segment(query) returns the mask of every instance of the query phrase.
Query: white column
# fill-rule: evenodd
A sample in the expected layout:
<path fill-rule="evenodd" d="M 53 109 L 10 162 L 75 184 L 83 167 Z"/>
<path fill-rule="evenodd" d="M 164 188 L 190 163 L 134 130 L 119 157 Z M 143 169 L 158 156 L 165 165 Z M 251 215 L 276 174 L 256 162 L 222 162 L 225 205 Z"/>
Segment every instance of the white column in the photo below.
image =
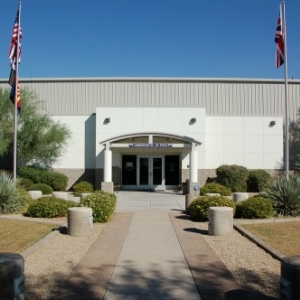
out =
<path fill-rule="evenodd" d="M 106 144 L 106 150 L 104 150 L 104 182 L 112 182 L 112 153 L 109 147 L 109 144 Z"/>
<path fill-rule="evenodd" d="M 198 182 L 198 178 L 197 174 L 198 170 L 198 161 L 197 156 L 198 158 L 198 153 L 197 151 L 194 143 L 192 143 L 192 145 L 190 153 L 190 182 L 194 182 L 192 183 Z"/>

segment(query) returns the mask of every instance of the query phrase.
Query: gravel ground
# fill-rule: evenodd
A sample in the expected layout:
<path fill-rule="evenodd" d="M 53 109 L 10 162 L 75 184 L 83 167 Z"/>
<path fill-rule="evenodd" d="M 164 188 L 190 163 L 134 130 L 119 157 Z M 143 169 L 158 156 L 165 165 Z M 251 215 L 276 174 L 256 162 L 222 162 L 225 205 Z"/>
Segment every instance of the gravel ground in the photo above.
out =
<path fill-rule="evenodd" d="M 260 296 L 254 295 L 254 299 L 280 299 L 279 289 L 280 269 L 280 262 L 260 248 L 254 243 L 250 241 L 235 230 L 231 234 L 224 236 L 209 236 L 207 232 L 208 230 L 208 222 L 194 222 L 195 226 L 202 231 L 203 236 L 212 248 L 221 259 L 234 276 L 239 284 L 245 289 L 252 291 L 258 292 Z"/>
<path fill-rule="evenodd" d="M 73 237 L 66 234 L 57 234 L 45 244 L 36 251 L 25 257 L 25 284 L 26 288 L 25 299 L 54 299 L 58 289 L 67 278 L 76 265 L 77 265 L 104 229 L 106 225 L 102 223 L 95 223 L 93 226 L 93 231 L 92 235 L 84 237 Z"/>

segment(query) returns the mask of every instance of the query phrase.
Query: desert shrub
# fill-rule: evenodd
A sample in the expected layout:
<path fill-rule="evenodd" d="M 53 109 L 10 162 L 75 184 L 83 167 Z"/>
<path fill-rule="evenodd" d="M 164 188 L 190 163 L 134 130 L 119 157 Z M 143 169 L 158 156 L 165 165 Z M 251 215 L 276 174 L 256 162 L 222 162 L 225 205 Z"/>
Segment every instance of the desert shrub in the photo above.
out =
<path fill-rule="evenodd" d="M 92 194 L 87 196 L 82 199 L 81 206 L 84 206 L 92 208 L 93 214 L 93 222 L 98 222 L 103 223 L 108 221 L 114 212 L 116 205 L 116 197 L 114 194 L 108 193 L 101 191 L 97 191 Z"/>
<path fill-rule="evenodd" d="M 44 196 L 45 195 L 52 194 L 53 190 L 49 185 L 41 183 L 36 183 L 38 184 L 33 184 L 29 189 L 30 191 L 35 190 L 40 190 Z"/>
<path fill-rule="evenodd" d="M 264 170 L 250 170 L 249 173 L 247 180 L 247 190 L 250 192 L 260 192 L 263 188 L 267 186 L 270 181 L 271 177 L 271 175 L 267 172 Z"/>
<path fill-rule="evenodd" d="M 300 178 L 296 175 L 290 175 L 288 181 L 284 175 L 277 178 L 273 178 L 268 186 L 262 190 L 260 194 L 264 197 L 268 198 L 272 201 L 275 212 L 277 215 L 292 216 L 300 216 Z"/>
<path fill-rule="evenodd" d="M 48 218 L 61 217 L 66 216 L 68 212 L 68 208 L 73 207 L 77 207 L 80 205 L 79 204 L 73 201 L 68 201 L 63 199 L 50 196 L 46 197 L 42 197 L 32 202 L 29 206 L 27 210 L 27 214 L 31 217 Z"/>
<path fill-rule="evenodd" d="M 23 204 L 23 199 L 19 189 L 15 187 L 15 185 L 13 177 L 9 174 L 5 172 L 1 172 L 0 175 L 0 214 L 6 214 L 13 213 L 18 211 L 22 208 Z M 17 185 L 18 185 L 18 180 L 16 181 Z"/>
<path fill-rule="evenodd" d="M 94 190 L 94 188 L 92 184 L 86 181 L 81 181 L 73 186 L 74 194 L 76 196 L 80 196 L 81 193 L 86 193 L 95 191 Z"/>
<path fill-rule="evenodd" d="M 236 204 L 236 208 L 235 217 L 238 218 L 246 218 L 250 219 L 261 218 L 268 218 L 273 216 L 274 211 L 272 202 L 268 199 L 260 196 L 254 196 L 256 197 L 251 197 L 244 201 L 240 202 Z"/>
<path fill-rule="evenodd" d="M 237 165 L 222 165 L 216 169 L 217 179 L 218 183 L 228 188 L 233 192 L 246 192 L 247 190 L 247 183 L 248 171 L 245 167 Z"/>
<path fill-rule="evenodd" d="M 29 188 L 34 184 L 32 180 L 31 179 L 23 178 L 19 178 L 18 181 L 18 185 L 28 191 Z"/>
<path fill-rule="evenodd" d="M 230 196 L 231 194 L 231 190 L 228 188 L 220 184 L 216 183 L 206 183 L 200 190 L 201 195 L 205 195 L 207 193 L 218 193 L 223 196 Z"/>
<path fill-rule="evenodd" d="M 42 183 L 47 184 L 53 188 L 53 190 L 58 191 L 65 191 L 67 186 L 68 181 L 68 177 L 65 175 L 58 172 L 50 171 L 32 166 L 27 166 L 19 169 L 18 174 L 20 177 L 30 179 L 35 183 Z"/>
<path fill-rule="evenodd" d="M 49 170 L 48 179 L 48 185 L 50 185 L 53 189 L 55 191 L 65 191 L 67 187 L 68 183 L 68 177 L 64 174 L 58 172 L 50 171 Z"/>
<path fill-rule="evenodd" d="M 231 200 L 224 196 L 215 196 L 211 197 L 205 196 L 204 197 L 200 197 L 195 200 L 189 205 L 188 210 L 189 214 L 191 215 L 191 219 L 194 221 L 207 221 L 208 219 L 208 211 L 209 207 L 219 206 L 232 207 L 234 212 L 235 210 L 235 203 Z"/>

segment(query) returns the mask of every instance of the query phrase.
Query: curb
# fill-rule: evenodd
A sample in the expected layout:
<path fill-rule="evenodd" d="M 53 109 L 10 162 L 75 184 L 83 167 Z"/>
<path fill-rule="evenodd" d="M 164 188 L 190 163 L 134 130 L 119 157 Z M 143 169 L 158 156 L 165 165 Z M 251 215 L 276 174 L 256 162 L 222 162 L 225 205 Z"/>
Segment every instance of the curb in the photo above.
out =
<path fill-rule="evenodd" d="M 280 261 L 285 257 L 285 255 L 275 249 L 259 238 L 257 237 L 249 231 L 244 228 L 240 225 L 236 223 L 233 224 L 233 225 L 236 230 L 245 236 L 260 247 L 261 248 L 271 255 L 271 256 Z"/>
<path fill-rule="evenodd" d="M 57 229 L 56 229 L 52 232 L 36 243 L 28 248 L 24 251 L 19 254 L 21 255 L 25 258 L 29 255 L 36 251 L 42 246 L 44 245 L 50 240 L 60 233 L 60 231 L 59 229 L 67 226 L 67 223 L 66 223 L 62 225 Z"/>

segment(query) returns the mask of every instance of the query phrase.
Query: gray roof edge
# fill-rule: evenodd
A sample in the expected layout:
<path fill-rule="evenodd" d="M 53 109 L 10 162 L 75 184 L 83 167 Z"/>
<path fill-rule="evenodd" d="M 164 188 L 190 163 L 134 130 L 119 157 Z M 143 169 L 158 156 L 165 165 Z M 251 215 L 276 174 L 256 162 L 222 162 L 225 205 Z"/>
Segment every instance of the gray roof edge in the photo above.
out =
<path fill-rule="evenodd" d="M 243 83 L 284 83 L 284 79 L 258 78 L 208 78 L 186 77 L 71 77 L 67 78 L 20 78 L 20 82 L 135 82 L 133 81 L 140 82 L 209 82 L 213 83 L 214 82 Z M 292 83 L 298 84 L 300 83 L 300 79 L 289 79 L 287 83 L 294 84 Z M 8 78 L 3 79 L 0 78 L 0 83 L 8 83 Z"/>

